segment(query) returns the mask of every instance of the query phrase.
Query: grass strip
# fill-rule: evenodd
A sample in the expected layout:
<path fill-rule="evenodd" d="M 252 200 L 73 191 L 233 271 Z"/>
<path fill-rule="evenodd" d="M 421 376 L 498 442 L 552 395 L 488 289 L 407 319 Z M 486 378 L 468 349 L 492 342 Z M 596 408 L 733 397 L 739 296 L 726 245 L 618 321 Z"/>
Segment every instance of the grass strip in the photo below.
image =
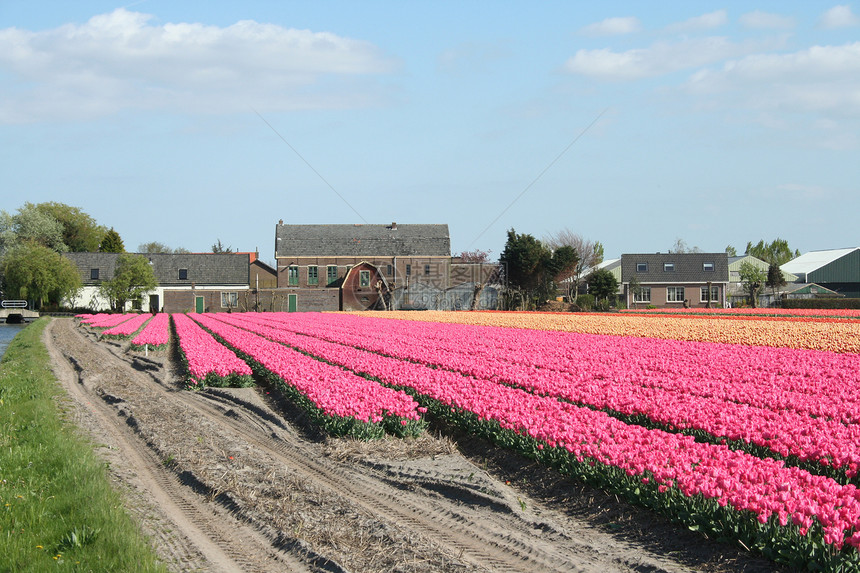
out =
<path fill-rule="evenodd" d="M 0 364 L 0 570 L 21 572 L 68 571 L 112 572 L 117 571 L 166 572 L 136 524 L 124 510 L 120 495 L 111 487 L 106 465 L 94 452 L 93 447 L 67 419 L 63 404 L 67 398 L 52 372 L 49 355 L 40 338 L 49 319 L 41 319 L 22 330 L 10 344 Z"/>

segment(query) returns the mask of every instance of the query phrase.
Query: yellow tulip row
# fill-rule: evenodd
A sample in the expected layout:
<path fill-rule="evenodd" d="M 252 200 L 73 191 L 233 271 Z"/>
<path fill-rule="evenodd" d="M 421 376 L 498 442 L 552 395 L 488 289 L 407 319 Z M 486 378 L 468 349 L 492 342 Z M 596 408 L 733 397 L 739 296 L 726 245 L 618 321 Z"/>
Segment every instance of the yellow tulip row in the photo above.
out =
<path fill-rule="evenodd" d="M 662 315 L 645 316 L 641 315 L 570 313 L 468 312 L 432 311 L 417 312 L 405 311 L 376 311 L 361 314 L 396 319 L 561 331 L 595 334 L 641 337 L 818 350 L 845 353 L 860 353 L 860 321 L 789 320 L 737 318 L 686 318 Z"/>

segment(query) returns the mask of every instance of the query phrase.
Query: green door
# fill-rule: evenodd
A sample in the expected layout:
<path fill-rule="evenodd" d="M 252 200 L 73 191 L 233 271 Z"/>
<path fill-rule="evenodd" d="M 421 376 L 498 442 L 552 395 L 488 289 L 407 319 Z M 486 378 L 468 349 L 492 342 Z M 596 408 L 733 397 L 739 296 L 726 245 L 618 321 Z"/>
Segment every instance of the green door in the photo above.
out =
<path fill-rule="evenodd" d="M 288 297 L 288 312 L 296 312 L 297 310 L 297 295 L 295 294 L 289 294 Z"/>
<path fill-rule="evenodd" d="M 198 313 L 203 313 L 204 311 L 204 297 L 200 296 L 196 296 L 198 297 L 195 297 L 195 311 Z"/>

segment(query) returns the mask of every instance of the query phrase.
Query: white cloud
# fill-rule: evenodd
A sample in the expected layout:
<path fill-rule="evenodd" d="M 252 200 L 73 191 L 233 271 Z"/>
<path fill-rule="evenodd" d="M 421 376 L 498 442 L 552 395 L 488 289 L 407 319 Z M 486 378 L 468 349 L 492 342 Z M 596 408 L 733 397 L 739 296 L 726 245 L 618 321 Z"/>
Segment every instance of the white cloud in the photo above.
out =
<path fill-rule="evenodd" d="M 658 76 L 720 62 L 730 58 L 739 57 L 759 50 L 764 46 L 760 43 L 735 43 L 723 37 L 708 37 L 681 41 L 673 43 L 664 42 L 656 43 L 647 48 L 629 50 L 624 52 L 614 52 L 608 49 L 580 50 L 565 63 L 565 70 L 572 73 L 614 80 L 630 80 Z"/>
<path fill-rule="evenodd" d="M 588 36 L 614 36 L 630 34 L 641 30 L 641 23 L 636 17 L 615 17 L 613 18 L 608 18 L 602 21 L 591 24 L 581 29 L 581 33 Z"/>
<path fill-rule="evenodd" d="M 764 29 L 794 29 L 795 23 L 793 18 L 776 14 L 768 13 L 756 10 L 752 12 L 742 15 L 739 20 L 742 25 L 749 28 Z"/>
<path fill-rule="evenodd" d="M 728 62 L 720 70 L 702 70 L 693 75 L 686 88 L 697 96 L 726 98 L 726 94 L 733 94 L 742 101 L 744 107 L 783 113 L 811 113 L 860 118 L 860 42 L 838 46 L 814 46 L 804 50 L 787 54 L 756 54 Z"/>
<path fill-rule="evenodd" d="M 692 32 L 716 28 L 725 25 L 728 20 L 726 10 L 720 10 L 688 19 L 688 20 L 670 25 L 667 29 L 673 32 Z"/>
<path fill-rule="evenodd" d="M 838 5 L 826 11 L 822 16 L 819 23 L 822 27 L 830 29 L 850 27 L 860 26 L 860 17 L 853 14 L 850 5 Z"/>
<path fill-rule="evenodd" d="M 367 105 L 376 95 L 366 77 L 391 72 L 396 64 L 370 43 L 330 34 L 293 29 L 246 20 L 224 28 L 193 23 L 150 25 L 150 15 L 119 9 L 109 14 L 98 15 L 81 25 L 66 25 L 40 33 L 11 28 L 0 30 L 0 71 L 5 77 L 5 94 L 0 103 L 0 123 L 19 123 L 49 119 L 74 119 L 107 115 L 124 108 L 190 110 L 209 112 L 240 109 L 252 105 L 265 109 L 297 109 Z M 353 90 L 341 89 L 347 83 Z"/>

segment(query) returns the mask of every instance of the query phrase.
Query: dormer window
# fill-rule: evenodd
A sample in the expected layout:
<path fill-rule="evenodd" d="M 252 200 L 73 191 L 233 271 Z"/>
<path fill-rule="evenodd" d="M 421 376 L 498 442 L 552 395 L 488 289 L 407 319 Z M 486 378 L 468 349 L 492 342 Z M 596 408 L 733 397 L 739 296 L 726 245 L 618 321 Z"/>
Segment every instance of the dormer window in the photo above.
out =
<path fill-rule="evenodd" d="M 636 265 L 636 272 L 643 273 L 648 272 L 648 263 L 646 262 L 638 262 Z"/>
<path fill-rule="evenodd" d="M 99 280 L 100 274 L 100 269 L 98 268 L 91 268 L 91 271 L 90 276 L 91 280 Z"/>
<path fill-rule="evenodd" d="M 675 266 L 673 262 L 667 262 L 663 264 L 663 268 L 664 272 L 674 272 L 675 270 Z"/>
<path fill-rule="evenodd" d="M 706 272 L 714 272 L 715 268 L 714 263 L 712 262 L 703 262 L 703 271 Z"/>
<path fill-rule="evenodd" d="M 186 269 L 179 269 L 179 280 L 187 280 L 188 278 L 188 270 Z"/>

